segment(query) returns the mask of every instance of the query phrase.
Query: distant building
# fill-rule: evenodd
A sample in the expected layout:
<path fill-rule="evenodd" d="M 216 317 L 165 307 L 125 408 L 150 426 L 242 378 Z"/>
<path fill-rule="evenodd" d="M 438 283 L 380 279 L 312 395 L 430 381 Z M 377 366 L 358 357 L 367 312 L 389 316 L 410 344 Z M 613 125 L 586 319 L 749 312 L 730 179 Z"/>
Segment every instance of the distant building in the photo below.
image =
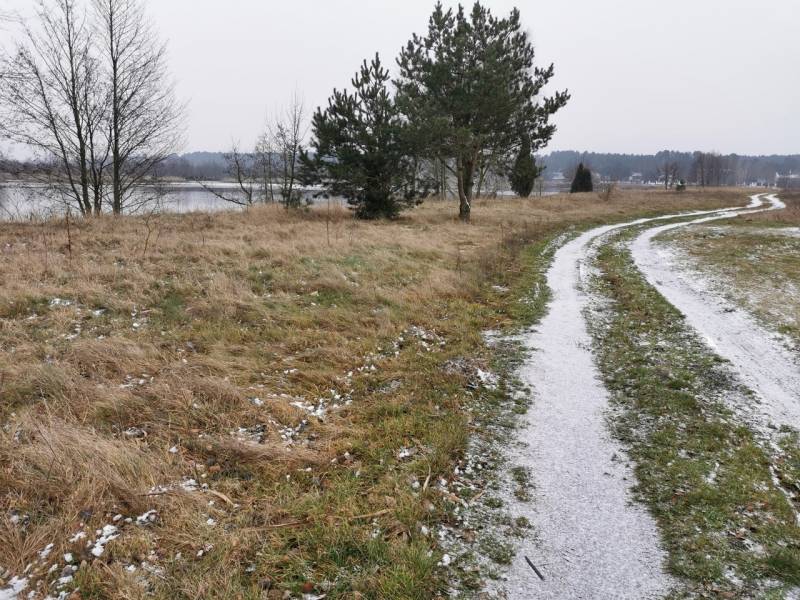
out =
<path fill-rule="evenodd" d="M 776 174 L 776 187 L 783 189 L 800 189 L 800 173 L 795 173 L 791 172 L 787 174 Z"/>
<path fill-rule="evenodd" d="M 566 177 L 564 176 L 563 172 L 559 171 L 555 172 L 554 172 L 551 178 L 551 181 L 558 183 L 562 183 L 566 181 Z"/>
<path fill-rule="evenodd" d="M 642 184 L 644 180 L 643 175 L 642 173 L 638 172 L 633 172 L 629 178 L 629 182 L 633 184 Z"/>

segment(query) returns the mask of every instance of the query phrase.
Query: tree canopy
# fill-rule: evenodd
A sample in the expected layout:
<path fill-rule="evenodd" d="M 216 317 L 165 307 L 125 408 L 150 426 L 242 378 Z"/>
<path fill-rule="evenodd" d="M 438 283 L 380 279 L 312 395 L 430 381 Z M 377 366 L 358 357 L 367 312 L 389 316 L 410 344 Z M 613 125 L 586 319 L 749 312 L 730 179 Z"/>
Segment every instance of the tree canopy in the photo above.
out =
<path fill-rule="evenodd" d="M 520 146 L 519 152 L 508 179 L 512 189 L 519 197 L 528 197 L 532 193 L 536 179 L 540 173 L 540 169 L 536 166 L 534 157 L 531 150 L 530 140 L 526 137 L 524 137 Z"/>
<path fill-rule="evenodd" d="M 433 11 L 426 36 L 414 35 L 402 50 L 398 60 L 400 75 L 396 83 L 398 91 L 397 105 L 406 117 L 415 142 L 427 155 L 447 161 L 457 181 L 461 218 L 469 221 L 475 176 L 483 161 L 490 160 L 508 164 L 516 154 L 522 139 L 528 139 L 533 153 L 548 144 L 556 128 L 549 120 L 569 99 L 569 92 L 556 92 L 553 96 L 540 98 L 540 92 L 554 75 L 554 67 L 540 68 L 534 66 L 535 51 L 527 33 L 522 29 L 519 10 L 514 9 L 507 18 L 497 18 L 477 1 L 468 15 L 461 4 L 456 11 L 444 9 L 440 1 Z"/>
<path fill-rule="evenodd" d="M 302 156 L 306 181 L 323 185 L 327 194 L 344 197 L 360 218 L 396 217 L 402 209 L 412 205 L 419 195 L 416 163 L 405 140 L 406 127 L 387 86 L 390 76 L 377 55 L 369 63 L 365 60 L 352 82 L 353 92 L 335 90 L 325 110 L 318 109 L 313 118 L 312 126 L 314 137 L 312 144 L 313 156 L 307 153 Z"/>
<path fill-rule="evenodd" d="M 583 163 L 580 163 L 575 173 L 570 192 L 572 193 L 593 192 L 593 181 L 591 172 L 589 168 L 585 167 Z"/>

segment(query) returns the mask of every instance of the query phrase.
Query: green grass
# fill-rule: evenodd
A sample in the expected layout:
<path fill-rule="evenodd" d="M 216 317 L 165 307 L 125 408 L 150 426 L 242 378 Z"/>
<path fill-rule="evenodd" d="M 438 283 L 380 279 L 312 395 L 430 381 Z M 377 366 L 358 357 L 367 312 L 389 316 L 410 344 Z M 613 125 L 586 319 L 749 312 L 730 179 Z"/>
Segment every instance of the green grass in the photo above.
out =
<path fill-rule="evenodd" d="M 746 599 L 797 581 L 800 539 L 795 509 L 773 484 L 770 469 L 781 458 L 730 412 L 725 400 L 746 397 L 726 366 L 688 329 L 680 314 L 642 279 L 625 247 L 611 242 L 600 250 L 596 261 L 603 274 L 595 281 L 597 292 L 611 301 L 610 309 L 590 319 L 600 367 L 615 405 L 622 409 L 612 423 L 615 435 L 629 447 L 639 481 L 637 492 L 656 517 L 669 553 L 669 571 L 685 580 L 692 591 Z M 797 442 L 786 439 L 787 449 L 779 454 L 795 466 L 783 469 L 788 483 L 796 487 Z"/>
<path fill-rule="evenodd" d="M 141 256 L 139 220 L 92 221 L 74 242 L 86 262 L 49 261 L 49 275 L 41 273 L 41 249 L 20 244 L 19 255 L 5 255 L 4 304 L 22 303 L 2 329 L 2 358 L 3 418 L 16 419 L 0 447 L 0 486 L 16 492 L 3 498 L 2 514 L 13 508 L 32 515 L 24 536 L 0 526 L 0 562 L 19 573 L 47 540 L 61 544 L 53 555 L 73 549 L 60 533 L 76 530 L 75 515 L 90 506 L 89 531 L 101 527 L 118 512 L 133 516 L 157 508 L 160 520 L 150 528 L 127 527 L 100 562 L 89 559 L 78 575 L 82 597 L 233 598 L 280 598 L 309 589 L 328 598 L 433 599 L 455 588 L 471 599 L 484 579 L 500 573 L 516 536 L 528 534 L 529 523 L 506 516 L 496 478 L 530 396 L 514 376 L 525 358 L 522 345 L 506 338 L 487 348 L 483 331 L 515 332 L 536 322 L 547 309 L 546 270 L 562 234 L 647 211 L 671 210 L 678 196 L 661 204 L 632 198 L 600 205 L 569 198 L 491 203 L 467 227 L 453 221 L 449 206 L 421 209 L 403 223 L 356 224 L 342 216 L 327 239 L 325 222 L 314 215 L 291 215 L 265 208 L 241 215 L 163 217 L 161 242 Z M 354 401 L 320 421 L 313 418 L 290 449 L 279 437 L 283 427 L 297 427 L 305 417 L 282 393 L 311 400 L 345 388 L 341 377 L 363 365 L 366 355 L 388 349 L 411 326 L 423 327 L 447 341 L 428 350 L 415 340 L 386 355 L 376 371 L 357 372 L 346 389 Z M 233 501 L 210 506 L 210 492 L 147 497 L 151 485 L 177 482 L 190 475 Z M 240 444 L 231 431 L 259 426 L 268 433 L 263 443 Z M 125 566 L 145 559 L 164 571 L 159 575 L 126 572 Z M 497 388 L 476 384 L 477 366 L 498 375 Z M 42 303 L 56 296 L 79 301 L 79 306 L 48 308 Z M 443 527 L 464 544 L 460 549 L 438 542 Z M 128 439 L 121 433 L 133 426 L 146 428 L 147 438 Z M 33 239 L 27 226 L 5 228 L 19 240 Z M 63 336 L 81 321 L 84 333 L 70 344 Z M 454 560 L 448 569 L 440 565 L 445 550 Z M 27 321 L 31 309 L 43 311 L 41 320 Z M 415 449 L 412 457 L 398 458 L 399 448 Z M 517 486 L 524 492 L 527 474 L 518 473 Z M 255 395 L 267 400 L 261 408 L 250 401 Z M 32 291 L 30 273 L 42 279 Z M 45 567 L 40 580 L 55 580 Z M 107 311 L 98 317 L 88 311 L 102 307 Z M 133 328 L 132 312 L 144 325 Z M 204 543 L 214 547 L 197 556 Z"/>

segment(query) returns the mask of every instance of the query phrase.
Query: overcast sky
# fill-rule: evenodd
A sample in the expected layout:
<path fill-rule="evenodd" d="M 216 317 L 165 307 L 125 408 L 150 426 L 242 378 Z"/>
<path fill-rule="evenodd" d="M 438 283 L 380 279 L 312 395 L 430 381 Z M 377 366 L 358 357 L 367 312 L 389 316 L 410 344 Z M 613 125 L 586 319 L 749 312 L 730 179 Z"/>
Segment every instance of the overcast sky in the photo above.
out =
<path fill-rule="evenodd" d="M 567 108 L 556 116 L 558 131 L 549 148 L 620 152 L 651 153 L 663 148 L 688 150 L 699 149 L 746 154 L 800 153 L 800 0 L 517 0 L 484 0 L 497 15 L 518 6 L 537 49 L 537 64 L 556 63 L 555 86 L 569 89 L 573 97 Z M 190 104 L 186 150 L 225 150 L 234 138 L 250 146 L 268 111 L 277 109 L 297 90 L 309 108 L 324 104 L 333 87 L 344 87 L 362 60 L 378 51 L 390 63 L 413 32 L 423 32 L 434 0 L 149 0 L 149 11 L 169 44 L 172 68 L 181 98 Z M 0 0 L 0 9 L 29 11 L 34 0 Z"/>

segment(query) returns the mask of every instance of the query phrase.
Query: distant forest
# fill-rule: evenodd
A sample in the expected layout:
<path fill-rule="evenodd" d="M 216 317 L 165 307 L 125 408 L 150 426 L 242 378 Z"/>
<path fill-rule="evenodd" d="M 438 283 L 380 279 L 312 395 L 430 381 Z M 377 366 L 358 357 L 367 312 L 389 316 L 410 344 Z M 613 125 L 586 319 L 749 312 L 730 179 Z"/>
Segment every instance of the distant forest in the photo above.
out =
<path fill-rule="evenodd" d="M 579 163 L 586 164 L 599 179 L 610 181 L 629 181 L 633 178 L 646 182 L 663 181 L 665 168 L 677 173 L 676 179 L 683 179 L 692 183 L 700 183 L 704 177 L 706 185 L 720 185 L 775 184 L 776 174 L 800 173 L 800 155 L 749 156 L 725 155 L 711 153 L 663 151 L 652 155 L 644 155 L 558 151 L 538 157 L 540 165 L 546 167 L 544 174 L 545 179 L 551 179 L 559 172 L 570 181 Z M 229 176 L 229 167 L 224 153 L 206 152 L 195 152 L 169 158 L 159 168 L 159 176 L 185 179 L 216 180 Z"/>
<path fill-rule="evenodd" d="M 569 181 L 580 163 L 590 168 L 597 178 L 608 181 L 635 181 L 650 182 L 663 181 L 666 172 L 678 180 L 682 179 L 694 184 L 703 182 L 708 185 L 745 185 L 750 184 L 773 185 L 776 180 L 776 174 L 785 175 L 792 173 L 800 173 L 800 155 L 745 156 L 733 154 L 725 155 L 713 153 L 664 151 L 651 155 L 645 155 L 563 151 L 557 151 L 540 157 L 541 164 L 546 167 L 544 174 L 545 179 L 552 179 L 561 173 Z"/>
<path fill-rule="evenodd" d="M 777 174 L 784 175 L 800 173 L 800 155 L 747 156 L 734 154 L 724 155 L 713 153 L 663 151 L 653 155 L 624 154 L 566 151 L 557 151 L 537 157 L 538 165 L 544 167 L 543 177 L 547 180 L 552 180 L 560 175 L 570 182 L 578 164 L 582 163 L 591 169 L 595 177 L 603 181 L 636 182 L 652 182 L 663 181 L 665 170 L 678 180 L 683 179 L 692 184 L 699 184 L 704 180 L 707 185 L 746 185 L 750 184 L 775 185 Z M 211 181 L 222 180 L 230 177 L 230 163 L 224 152 L 193 152 L 179 155 L 172 155 L 158 166 L 157 177 L 185 180 Z M 32 163 L 22 163 L 6 160 L 4 165 L 0 160 L 0 174 L 19 175 L 38 167 Z"/>

